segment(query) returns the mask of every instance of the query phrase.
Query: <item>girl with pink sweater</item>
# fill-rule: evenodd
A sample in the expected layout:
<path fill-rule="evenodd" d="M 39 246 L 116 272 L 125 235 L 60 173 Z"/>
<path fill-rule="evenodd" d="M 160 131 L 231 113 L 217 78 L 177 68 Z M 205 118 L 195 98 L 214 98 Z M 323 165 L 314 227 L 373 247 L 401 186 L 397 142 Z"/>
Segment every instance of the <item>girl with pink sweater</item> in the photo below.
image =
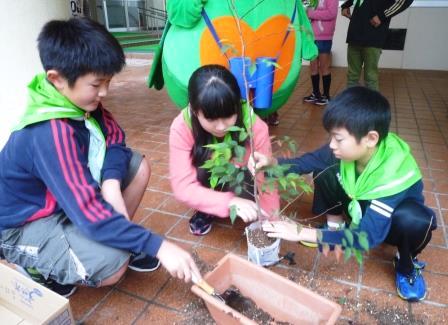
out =
<path fill-rule="evenodd" d="M 219 191 L 210 188 L 209 173 L 201 167 L 211 154 L 210 149 L 203 146 L 222 140 L 227 133 L 228 128 L 234 125 L 247 128 L 247 117 L 252 115 L 254 121 L 252 125 L 255 150 L 271 156 L 271 145 L 267 125 L 254 114 L 250 114 L 241 102 L 240 90 L 234 76 L 225 67 L 217 65 L 207 65 L 199 68 L 193 73 L 189 81 L 188 90 L 190 104 L 174 120 L 170 128 L 169 147 L 169 162 L 171 186 L 176 199 L 197 210 L 190 220 L 190 231 L 195 235 L 205 235 L 211 230 L 213 218 L 217 217 L 224 218 L 229 217 L 231 206 L 236 206 L 237 215 L 246 222 L 251 222 L 258 219 L 257 208 L 252 198 L 238 197 L 230 189 Z M 279 198 L 276 192 L 263 192 L 259 197 L 262 210 L 268 218 L 276 213 L 279 207 Z M 245 165 L 249 156 L 249 140 L 240 143 L 246 147 Z M 233 132 L 231 136 L 238 142 L 237 133 Z M 262 182 L 264 175 L 260 175 L 256 182 Z M 248 171 L 246 176 L 251 177 Z"/>
<path fill-rule="evenodd" d="M 315 38 L 315 42 L 318 48 L 319 52 L 317 59 L 310 62 L 311 78 L 313 90 L 311 95 L 304 97 L 304 101 L 310 103 L 323 106 L 327 104 L 330 99 L 331 74 L 330 70 L 331 62 L 331 53 L 332 41 L 335 28 L 338 8 L 338 0 L 319 0 L 316 9 L 308 8 L 307 13 L 313 28 Z M 320 91 L 320 75 L 322 75 L 323 89 L 323 95 Z"/>

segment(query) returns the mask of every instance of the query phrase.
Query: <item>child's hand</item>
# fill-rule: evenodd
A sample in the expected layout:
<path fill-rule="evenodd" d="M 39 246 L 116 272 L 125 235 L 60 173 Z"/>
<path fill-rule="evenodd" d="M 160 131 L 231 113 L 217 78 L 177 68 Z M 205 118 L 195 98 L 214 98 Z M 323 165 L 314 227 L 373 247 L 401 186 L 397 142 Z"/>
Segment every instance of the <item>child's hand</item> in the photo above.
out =
<path fill-rule="evenodd" d="M 189 253 L 178 246 L 166 240 L 164 240 L 156 256 L 171 275 L 171 276 L 176 277 L 183 280 L 187 283 L 191 281 L 193 274 L 197 279 L 201 279 L 202 277 L 193 259 Z"/>
<path fill-rule="evenodd" d="M 275 165 L 277 162 L 275 158 L 269 157 L 263 154 L 258 152 L 254 152 L 253 156 L 251 155 L 250 155 L 247 166 L 252 175 L 255 175 L 256 171 L 264 167 L 272 165 Z"/>
<path fill-rule="evenodd" d="M 229 203 L 229 207 L 233 205 L 236 206 L 236 210 L 237 214 L 243 221 L 247 223 L 255 221 L 258 219 L 258 211 L 256 203 L 250 200 L 238 197 L 234 197 Z M 262 216 L 259 217 L 266 219 L 269 217 L 265 211 L 261 210 Z"/>
<path fill-rule="evenodd" d="M 278 221 L 264 222 L 262 226 L 263 230 L 267 232 L 267 237 L 280 238 L 290 241 L 300 241 L 317 242 L 317 236 L 316 229 L 310 228 L 303 228 L 301 225 L 289 220 L 287 221 Z"/>

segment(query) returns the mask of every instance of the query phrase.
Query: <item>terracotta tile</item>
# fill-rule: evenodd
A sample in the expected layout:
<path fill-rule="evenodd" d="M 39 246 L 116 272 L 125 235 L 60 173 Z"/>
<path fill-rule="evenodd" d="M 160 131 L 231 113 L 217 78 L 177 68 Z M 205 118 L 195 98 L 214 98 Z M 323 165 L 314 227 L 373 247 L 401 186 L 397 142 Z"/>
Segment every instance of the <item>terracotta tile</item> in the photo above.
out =
<path fill-rule="evenodd" d="M 382 289 L 388 292 L 395 292 L 395 273 L 391 262 L 382 262 L 378 260 L 370 259 L 366 259 L 363 266 L 362 285 L 366 286 L 371 288 Z"/>
<path fill-rule="evenodd" d="M 203 239 L 199 236 L 195 236 L 190 233 L 189 226 L 189 220 L 187 219 L 182 219 L 173 229 L 166 234 L 168 238 L 175 238 L 185 240 L 192 242 L 197 242 Z"/>
<path fill-rule="evenodd" d="M 142 200 L 140 204 L 140 207 L 147 208 L 151 208 L 155 209 L 158 207 L 166 200 L 170 197 L 170 195 L 163 193 L 150 190 L 146 190 Z"/>
<path fill-rule="evenodd" d="M 115 291 L 107 297 L 83 323 L 86 324 L 103 324 L 107 325 L 114 324 L 129 324 L 133 322 L 143 310 L 146 304 L 147 303 L 121 292 Z"/>
<path fill-rule="evenodd" d="M 139 325 L 154 324 L 176 324 L 183 319 L 183 315 L 180 313 L 169 308 L 165 308 L 155 305 L 149 305 L 148 309 L 139 317 L 135 324 Z"/>
<path fill-rule="evenodd" d="M 280 248 L 280 255 L 283 256 L 288 252 L 292 252 L 295 254 L 294 259 L 296 263 L 295 267 L 299 268 L 303 270 L 310 271 L 312 270 L 316 259 L 318 254 L 318 249 L 306 247 L 298 243 L 282 240 Z M 288 265 L 286 261 L 283 261 L 282 264 Z"/>
<path fill-rule="evenodd" d="M 327 279 L 320 277 L 315 277 L 313 284 L 313 291 L 321 295 L 334 302 L 338 303 L 342 307 L 342 311 L 341 316 L 346 318 L 350 320 L 354 320 L 358 306 L 358 299 L 356 298 L 357 294 L 356 295 L 357 290 L 355 286 L 351 286 L 344 284 L 338 282 L 333 280 Z"/>
<path fill-rule="evenodd" d="M 445 226 L 446 224 L 448 227 L 448 210 L 443 210 L 442 208 L 441 212 L 442 210 L 442 214 L 444 219 Z"/>
<path fill-rule="evenodd" d="M 118 284 L 118 288 L 137 296 L 148 300 L 153 299 L 160 290 L 166 283 L 169 280 L 170 276 L 166 270 L 161 266 L 158 270 L 151 272 L 137 272 L 130 270 L 126 273 L 124 279 Z"/>
<path fill-rule="evenodd" d="M 134 223 L 141 224 L 152 212 L 153 211 L 140 207 L 139 207 L 136 212 L 132 218 L 132 220 Z"/>
<path fill-rule="evenodd" d="M 408 310 L 409 306 L 409 303 L 399 298 L 396 293 L 387 293 L 380 291 L 374 291 L 366 289 L 362 289 L 360 293 L 359 306 L 359 316 L 357 320 L 360 324 L 410 324 L 414 320 Z"/>
<path fill-rule="evenodd" d="M 156 296 L 155 302 L 167 307 L 173 308 L 181 310 L 195 297 L 191 290 L 192 283 L 186 283 L 178 279 L 171 278 L 168 282 L 163 288 L 161 292 Z"/>
<path fill-rule="evenodd" d="M 75 294 L 70 297 L 70 305 L 75 319 L 80 320 L 102 299 L 110 292 L 112 288 L 110 287 L 91 288 L 79 286 Z"/>
<path fill-rule="evenodd" d="M 434 247 L 428 245 L 418 257 L 421 260 L 427 263 L 425 270 L 438 273 L 448 275 L 448 249 L 444 248 Z M 433 242 L 431 239 L 431 245 Z"/>
<path fill-rule="evenodd" d="M 437 245 L 447 247 L 447 243 L 445 237 L 445 233 L 441 225 L 440 227 L 440 224 L 436 230 L 432 232 L 431 244 L 433 245 Z"/>
<path fill-rule="evenodd" d="M 397 249 L 393 246 L 384 243 L 380 245 L 372 249 L 370 249 L 367 253 L 367 257 L 375 259 L 379 259 L 386 262 L 391 262 L 395 256 Z"/>
<path fill-rule="evenodd" d="M 436 306 L 427 304 L 424 300 L 422 303 L 411 304 L 411 312 L 416 323 L 429 324 L 447 324 L 448 320 L 447 307 L 445 306 Z"/>
<path fill-rule="evenodd" d="M 447 296 L 448 288 L 448 276 L 445 272 L 445 275 L 439 275 L 424 271 L 423 275 L 426 281 L 428 293 L 426 299 L 426 300 L 431 301 L 442 304 L 448 305 L 448 294 Z"/>
<path fill-rule="evenodd" d="M 438 194 L 436 195 L 439 202 L 440 208 L 444 209 L 448 209 L 448 194 Z"/>
<path fill-rule="evenodd" d="M 430 207 L 437 207 L 437 203 L 435 194 L 432 192 L 427 191 L 423 191 L 423 193 L 425 200 L 425 204 Z M 426 189 L 426 186 L 425 187 Z"/>
<path fill-rule="evenodd" d="M 165 235 L 178 221 L 179 223 L 180 218 L 175 216 L 155 211 L 148 217 L 142 225 L 144 227 L 151 230 L 153 232 L 158 234 Z"/>
<path fill-rule="evenodd" d="M 173 197 L 171 197 L 167 200 L 161 205 L 157 208 L 160 210 L 178 215 L 185 215 L 186 212 L 190 210 L 190 207 L 189 207 L 182 203 L 178 201 Z"/>
<path fill-rule="evenodd" d="M 170 182 L 168 178 L 166 177 L 160 177 L 157 183 L 152 183 L 150 188 L 156 191 L 158 191 L 168 193 L 172 193 L 172 190 Z"/>
<path fill-rule="evenodd" d="M 197 264 L 202 274 L 204 274 L 214 269 L 219 260 L 224 257 L 228 253 L 222 250 L 202 246 L 198 246 L 194 248 L 194 257 Z"/>
<path fill-rule="evenodd" d="M 202 244 L 213 247 L 226 250 L 230 250 L 234 249 L 238 241 L 243 237 L 244 233 L 240 230 L 227 227 L 217 224 L 215 224 L 209 234 L 203 237 Z"/>
<path fill-rule="evenodd" d="M 329 257 L 325 257 L 323 254 L 320 254 L 318 262 L 318 266 L 316 272 L 321 277 L 326 277 L 346 281 L 352 283 L 358 283 L 358 278 L 359 266 L 354 257 L 345 262 L 342 260 L 338 262 L 335 257 L 334 253 L 329 253 Z"/>

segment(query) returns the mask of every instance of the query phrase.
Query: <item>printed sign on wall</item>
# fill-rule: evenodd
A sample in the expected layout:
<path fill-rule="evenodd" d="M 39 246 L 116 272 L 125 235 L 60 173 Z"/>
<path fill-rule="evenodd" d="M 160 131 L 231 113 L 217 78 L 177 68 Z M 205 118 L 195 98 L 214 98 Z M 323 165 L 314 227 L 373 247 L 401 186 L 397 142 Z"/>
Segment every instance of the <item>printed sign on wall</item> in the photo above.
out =
<path fill-rule="evenodd" d="M 79 17 L 83 16 L 83 0 L 69 0 L 70 12 L 72 17 Z"/>

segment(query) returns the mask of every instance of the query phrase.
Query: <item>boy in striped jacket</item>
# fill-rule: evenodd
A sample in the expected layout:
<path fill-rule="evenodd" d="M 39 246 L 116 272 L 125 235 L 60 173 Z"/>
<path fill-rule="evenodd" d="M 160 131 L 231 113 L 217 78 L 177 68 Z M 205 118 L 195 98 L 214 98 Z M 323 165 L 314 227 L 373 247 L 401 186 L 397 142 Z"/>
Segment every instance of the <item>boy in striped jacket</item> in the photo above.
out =
<path fill-rule="evenodd" d="M 34 77 L 28 87 L 28 104 L 25 114 L 0 153 L 0 258 L 5 258 L 35 280 L 64 296 L 72 295 L 77 285 L 97 287 L 111 285 L 117 282 L 128 268 L 142 272 L 155 271 L 161 263 L 173 276 L 189 281 L 193 274 L 200 280 L 200 274 L 190 254 L 156 234 L 130 221 L 145 192 L 150 174 L 149 164 L 144 157 L 126 146 L 124 133 L 112 116 L 100 103 L 107 94 L 111 78 L 122 69 L 125 63 L 124 53 L 116 39 L 101 25 L 88 19 L 78 18 L 65 21 L 50 21 L 43 28 L 38 39 L 38 49 L 45 72 Z"/>
<path fill-rule="evenodd" d="M 421 173 L 408 145 L 394 133 L 389 132 L 391 115 L 388 100 L 378 92 L 359 86 L 346 89 L 329 103 L 323 115 L 323 125 L 330 135 L 330 142 L 315 151 L 293 159 L 270 159 L 260 154 L 255 154 L 255 163 L 248 163 L 251 169 L 273 164 L 291 164 L 291 171 L 301 174 L 313 173 L 315 188 L 314 192 L 313 211 L 316 215 L 326 215 L 327 223 L 323 229 L 305 228 L 299 230 L 296 224 L 286 221 L 273 221 L 262 226 L 269 236 L 310 243 L 326 244 L 340 251 L 341 247 L 352 241 L 354 249 L 365 250 L 386 243 L 397 247 L 397 254 L 394 260 L 396 287 L 400 297 L 409 301 L 418 301 L 424 299 L 426 292 L 426 285 L 421 271 L 425 264 L 416 258 L 430 241 L 432 232 L 436 227 L 436 220 L 434 212 L 424 205 L 423 186 Z M 345 229 L 345 220 L 352 224 L 349 229 Z"/>

